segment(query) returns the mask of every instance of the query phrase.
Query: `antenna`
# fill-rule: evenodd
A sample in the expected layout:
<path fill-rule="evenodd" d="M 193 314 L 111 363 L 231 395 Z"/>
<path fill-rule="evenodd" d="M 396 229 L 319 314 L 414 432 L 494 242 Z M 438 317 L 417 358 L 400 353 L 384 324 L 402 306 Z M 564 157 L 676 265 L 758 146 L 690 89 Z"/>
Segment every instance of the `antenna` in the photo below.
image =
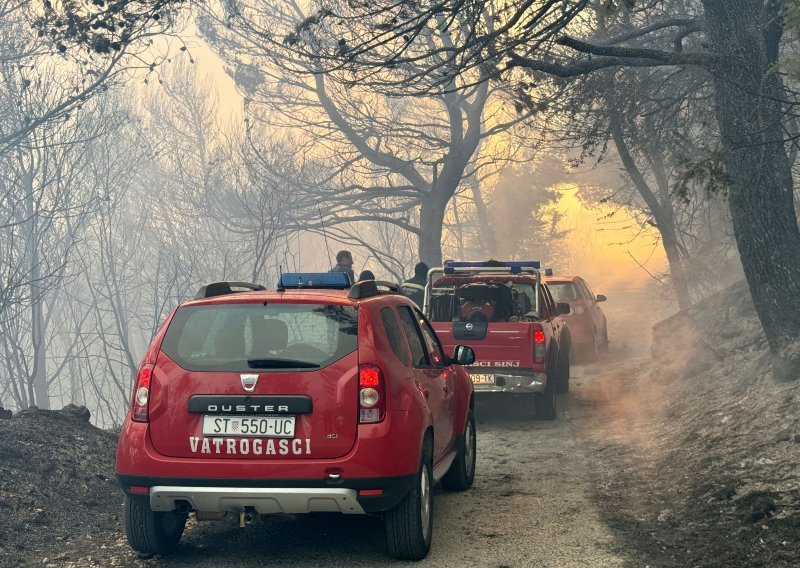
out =
<path fill-rule="evenodd" d="M 327 252 L 329 256 L 329 261 L 331 258 L 331 251 L 329 245 L 322 214 L 321 213 L 321 209 L 318 201 L 317 206 L 318 204 L 318 211 L 322 230 L 326 246 Z"/>

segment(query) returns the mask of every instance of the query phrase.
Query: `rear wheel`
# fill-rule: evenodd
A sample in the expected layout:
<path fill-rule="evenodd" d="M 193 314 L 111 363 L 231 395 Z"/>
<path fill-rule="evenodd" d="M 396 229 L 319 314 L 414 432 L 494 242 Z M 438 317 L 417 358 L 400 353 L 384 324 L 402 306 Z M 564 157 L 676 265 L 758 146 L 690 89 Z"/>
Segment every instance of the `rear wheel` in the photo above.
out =
<path fill-rule="evenodd" d="M 131 547 L 138 552 L 144 554 L 167 554 L 174 551 L 184 531 L 187 515 L 176 512 L 155 512 L 150 509 L 148 497 L 125 495 L 125 502 L 124 521 L 127 539 Z"/>
<path fill-rule="evenodd" d="M 569 382 L 570 380 L 570 362 L 569 349 L 564 352 L 560 352 L 559 357 L 559 363 L 557 372 L 556 389 L 557 394 L 565 394 L 569 392 L 570 388 Z"/>
<path fill-rule="evenodd" d="M 471 410 L 468 415 L 464 434 L 457 439 L 456 448 L 456 457 L 448 471 L 441 480 L 443 488 L 449 491 L 463 491 L 468 489 L 472 486 L 475 474 L 476 456 L 476 431 L 474 417 Z"/>
<path fill-rule="evenodd" d="M 385 521 L 388 549 L 393 557 L 404 560 L 421 560 L 428 554 L 431 545 L 433 521 L 433 508 L 432 445 L 429 439 L 424 446 L 419 469 L 414 485 L 411 490 L 398 505 L 386 512 Z"/>
<path fill-rule="evenodd" d="M 556 380 L 557 372 L 550 371 L 548 374 L 547 383 L 544 392 L 534 394 L 535 416 L 537 420 L 552 420 L 556 418 L 557 414 Z"/>

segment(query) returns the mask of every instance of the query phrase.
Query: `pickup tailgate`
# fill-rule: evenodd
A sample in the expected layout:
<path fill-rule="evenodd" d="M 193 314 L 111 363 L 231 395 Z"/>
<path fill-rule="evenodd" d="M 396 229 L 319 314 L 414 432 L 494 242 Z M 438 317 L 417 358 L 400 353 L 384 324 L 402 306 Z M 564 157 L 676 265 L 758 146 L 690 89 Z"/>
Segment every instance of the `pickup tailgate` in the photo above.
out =
<path fill-rule="evenodd" d="M 533 323 L 525 322 L 433 322 L 432 324 L 446 352 L 452 355 L 455 345 L 467 345 L 475 351 L 476 359 L 474 367 L 505 367 L 530 369 L 533 365 Z"/>

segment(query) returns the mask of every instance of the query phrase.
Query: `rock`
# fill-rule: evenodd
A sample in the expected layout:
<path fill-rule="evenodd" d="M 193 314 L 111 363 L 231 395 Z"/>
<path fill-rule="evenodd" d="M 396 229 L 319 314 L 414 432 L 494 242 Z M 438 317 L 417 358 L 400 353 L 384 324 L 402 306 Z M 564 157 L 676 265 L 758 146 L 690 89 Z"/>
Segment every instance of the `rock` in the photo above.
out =
<path fill-rule="evenodd" d="M 665 509 L 658 515 L 657 520 L 660 522 L 670 522 L 674 520 L 674 516 L 673 512 L 669 509 Z"/>
<path fill-rule="evenodd" d="M 5 409 L 1 406 L 0 407 L 0 419 L 11 419 L 13 414 L 11 410 Z"/>
<path fill-rule="evenodd" d="M 777 504 L 771 494 L 764 492 L 757 491 L 749 494 L 738 501 L 736 507 L 741 518 L 746 522 L 755 523 L 763 520 L 771 516 L 778 509 Z"/>
<path fill-rule="evenodd" d="M 790 442 L 792 439 L 792 435 L 788 432 L 783 432 L 778 434 L 776 438 L 776 442 Z"/>
<path fill-rule="evenodd" d="M 63 413 L 72 415 L 84 420 L 88 422 L 90 420 L 91 414 L 89 410 L 84 406 L 78 406 L 73 404 L 69 404 L 64 406 L 62 410 Z"/>

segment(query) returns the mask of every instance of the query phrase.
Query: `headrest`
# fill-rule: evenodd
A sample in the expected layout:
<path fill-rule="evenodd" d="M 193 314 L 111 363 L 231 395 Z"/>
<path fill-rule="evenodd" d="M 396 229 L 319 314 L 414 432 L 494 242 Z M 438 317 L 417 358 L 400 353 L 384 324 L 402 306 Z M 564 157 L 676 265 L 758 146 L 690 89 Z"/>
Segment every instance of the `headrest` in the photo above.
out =
<path fill-rule="evenodd" d="M 218 329 L 215 335 L 214 342 L 215 355 L 220 358 L 229 359 L 239 359 L 245 357 L 245 349 L 244 326 L 237 320 L 226 325 L 224 329 Z"/>
<path fill-rule="evenodd" d="M 253 326 L 254 335 L 261 344 L 259 348 L 264 348 L 270 351 L 281 351 L 287 348 L 288 342 L 288 326 L 284 321 L 277 319 L 267 319 L 257 318 L 252 322 Z M 253 351 L 258 352 L 255 347 Z"/>

